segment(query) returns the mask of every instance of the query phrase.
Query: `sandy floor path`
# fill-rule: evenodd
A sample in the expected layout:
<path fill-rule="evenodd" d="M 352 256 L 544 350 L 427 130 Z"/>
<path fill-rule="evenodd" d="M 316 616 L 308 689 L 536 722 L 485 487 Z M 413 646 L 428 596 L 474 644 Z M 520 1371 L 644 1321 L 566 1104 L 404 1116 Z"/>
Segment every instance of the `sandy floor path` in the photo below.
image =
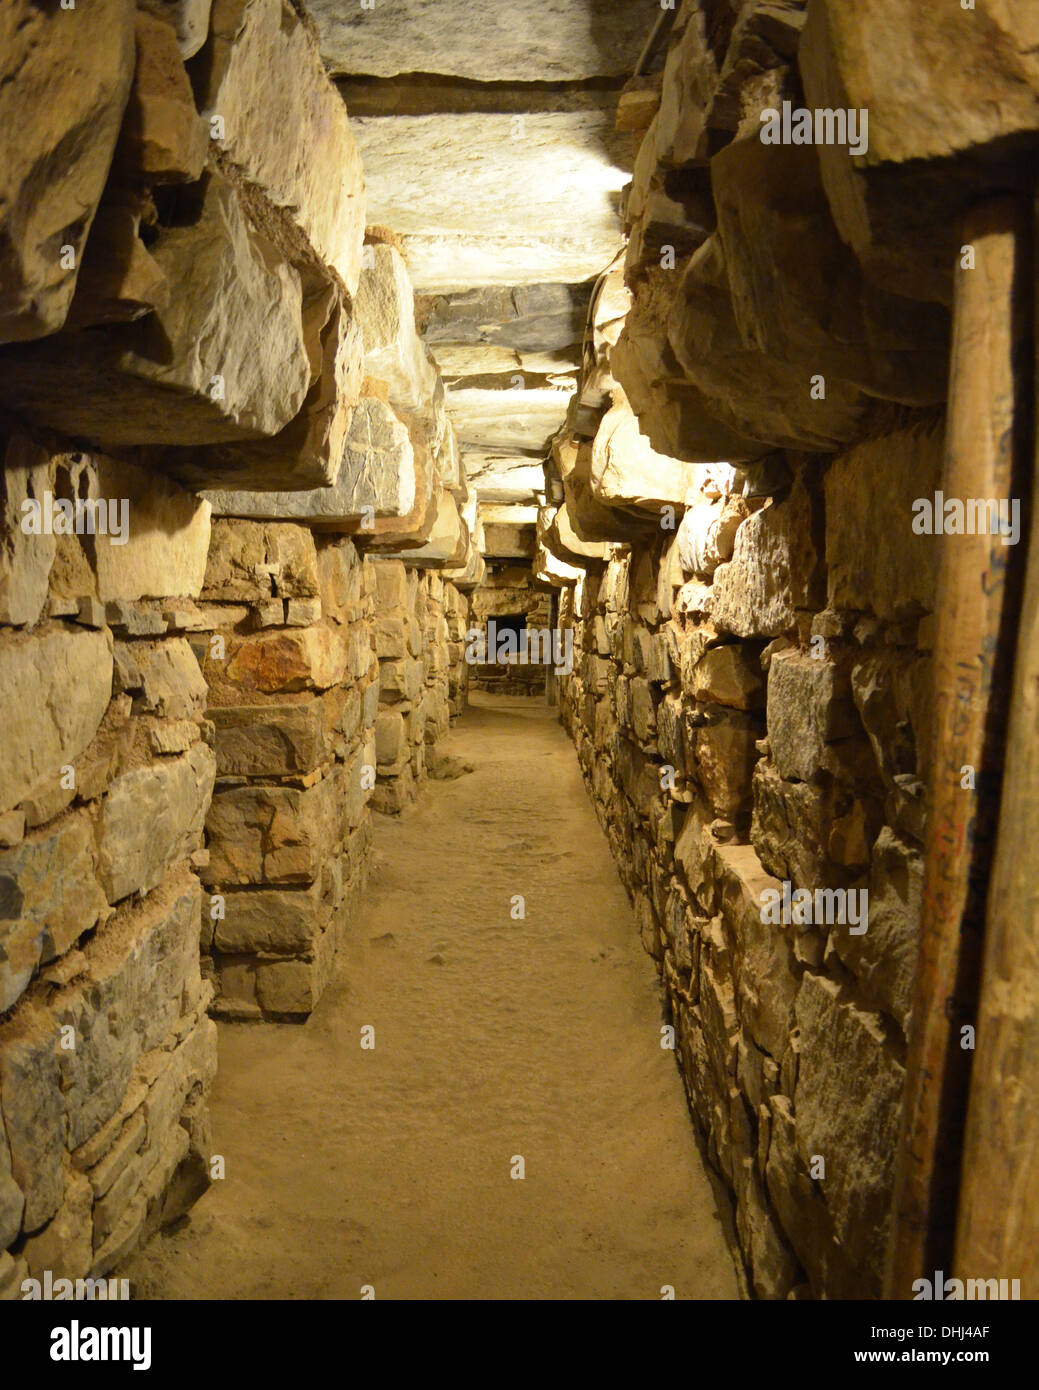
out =
<path fill-rule="evenodd" d="M 673 1054 L 661 1049 L 656 971 L 640 944 L 626 896 L 584 790 L 571 744 L 541 701 L 478 698 L 443 746 L 474 764 L 476 771 L 455 781 L 428 783 L 418 806 L 399 821 L 378 818 L 371 886 L 332 983 L 306 1025 L 220 1025 L 220 1067 L 213 1100 L 214 1141 L 228 1169 L 176 1231 L 159 1237 L 127 1270 L 137 1297 L 357 1299 L 368 1284 L 380 1299 L 659 1299 L 666 1284 L 682 1299 L 735 1298 L 737 1285 L 712 1187 L 700 1159 Z M 361 1029 L 374 1026 L 375 1050 L 361 1050 Z M 525 919 L 512 920 L 509 900 L 524 897 Z"/>

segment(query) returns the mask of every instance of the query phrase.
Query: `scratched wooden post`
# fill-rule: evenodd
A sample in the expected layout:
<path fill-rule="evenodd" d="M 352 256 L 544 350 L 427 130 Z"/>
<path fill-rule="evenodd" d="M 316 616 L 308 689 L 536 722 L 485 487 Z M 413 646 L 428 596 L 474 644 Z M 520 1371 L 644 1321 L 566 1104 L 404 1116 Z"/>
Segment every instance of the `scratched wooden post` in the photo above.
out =
<path fill-rule="evenodd" d="M 1022 620 L 1017 644 L 996 855 L 988 896 L 981 992 L 962 1172 L 955 1272 L 960 1279 L 1021 1279 L 1020 1298 L 1039 1298 L 1039 866 L 1030 839 L 1039 818 L 1039 510 L 1035 481 L 1039 476 L 1039 450 L 1034 460 Z"/>
<path fill-rule="evenodd" d="M 934 662 L 935 730 L 930 776 L 921 933 L 907 1061 L 907 1075 L 885 1286 L 886 1297 L 911 1298 L 913 1280 L 952 1268 L 960 1162 L 972 1052 L 961 1046 L 963 1026 L 975 1023 L 987 881 L 992 861 L 1010 673 L 1021 586 L 1016 547 L 1003 545 L 999 535 L 943 535 L 941 542 Z M 1008 499 L 1029 468 L 1019 400 L 1028 401 L 1027 351 L 1030 340 L 1029 204 L 1020 198 L 1000 197 L 978 205 L 965 216 L 962 242 L 974 248 L 974 269 L 957 266 L 943 488 L 946 497 Z M 975 789 L 964 788 L 965 767 L 975 770 Z"/>

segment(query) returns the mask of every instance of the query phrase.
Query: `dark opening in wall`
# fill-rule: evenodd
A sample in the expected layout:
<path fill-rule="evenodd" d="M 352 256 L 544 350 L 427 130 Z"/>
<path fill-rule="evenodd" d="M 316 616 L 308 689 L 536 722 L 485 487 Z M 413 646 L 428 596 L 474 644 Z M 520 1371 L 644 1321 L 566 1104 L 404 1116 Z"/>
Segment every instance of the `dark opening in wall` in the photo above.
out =
<path fill-rule="evenodd" d="M 493 621 L 495 631 L 500 635 L 507 631 L 515 632 L 518 638 L 527 628 L 527 615 L 523 613 L 496 615 L 487 619 L 486 636 L 491 637 L 490 625 Z"/>
<path fill-rule="evenodd" d="M 545 691 L 545 666 L 531 661 L 524 642 L 524 635 L 528 630 L 528 614 L 524 613 L 489 614 L 484 621 L 487 660 L 474 668 L 472 688 L 507 695 L 538 695 Z M 510 632 L 513 636 L 511 640 L 506 636 Z"/>

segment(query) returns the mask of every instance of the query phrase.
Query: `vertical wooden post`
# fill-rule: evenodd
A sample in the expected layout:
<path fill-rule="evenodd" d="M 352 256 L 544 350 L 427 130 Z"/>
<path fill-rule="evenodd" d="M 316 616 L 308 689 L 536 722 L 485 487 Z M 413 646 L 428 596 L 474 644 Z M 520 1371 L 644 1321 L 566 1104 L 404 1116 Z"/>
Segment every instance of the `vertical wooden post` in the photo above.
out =
<path fill-rule="evenodd" d="M 896 1167 L 893 1225 L 885 1287 L 887 1297 L 911 1298 L 913 1280 L 952 1268 L 961 1153 L 972 1052 L 963 1046 L 962 1027 L 975 1023 L 986 888 L 992 860 L 1010 672 L 1020 594 L 1018 547 L 1005 546 L 998 535 L 944 535 L 941 544 L 934 674 L 935 731 L 930 776 L 921 937 L 909 1042 L 901 1141 Z M 943 489 L 946 498 L 1011 498 L 1028 469 L 1026 419 L 1031 381 L 1022 378 L 1031 337 L 1030 206 L 1026 200 L 1007 196 L 989 199 L 966 214 L 962 242 L 973 249 L 974 267 L 957 266 Z M 964 787 L 967 769 L 974 772 L 975 790 Z"/>
<path fill-rule="evenodd" d="M 960 1279 L 1021 1279 L 1020 1298 L 1039 1298 L 1039 860 L 1033 838 L 1039 829 L 1039 503 L 1035 481 L 1039 479 L 1039 451 L 1035 452 L 1022 619 L 1017 645 L 996 855 L 988 897 L 981 993 L 962 1171 L 955 1272 Z"/>

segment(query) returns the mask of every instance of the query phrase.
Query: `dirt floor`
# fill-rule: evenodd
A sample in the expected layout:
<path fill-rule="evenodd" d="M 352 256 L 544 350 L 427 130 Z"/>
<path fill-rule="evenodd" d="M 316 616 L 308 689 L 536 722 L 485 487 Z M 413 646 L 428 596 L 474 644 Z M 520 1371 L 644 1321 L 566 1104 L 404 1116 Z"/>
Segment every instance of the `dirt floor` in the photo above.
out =
<path fill-rule="evenodd" d="M 136 1297 L 170 1299 L 359 1299 L 366 1284 L 382 1299 L 658 1299 L 667 1284 L 684 1300 L 737 1297 L 737 1283 L 711 1184 L 700 1158 L 673 1054 L 661 1049 L 656 967 L 641 947 L 630 908 L 583 787 L 572 745 L 542 700 L 478 697 L 442 747 L 474 764 L 475 771 L 454 781 L 426 783 L 419 804 L 397 822 L 378 816 L 371 886 L 332 984 L 306 1025 L 221 1024 L 219 1071 L 213 1098 L 214 1141 L 228 1168 L 178 1229 L 157 1238 L 126 1270 Z M 359 1046 L 364 1025 L 375 1026 L 375 1050 Z M 525 898 L 525 920 L 512 920 L 509 901 Z M 523 1157 L 524 1179 L 510 1176 Z"/>

